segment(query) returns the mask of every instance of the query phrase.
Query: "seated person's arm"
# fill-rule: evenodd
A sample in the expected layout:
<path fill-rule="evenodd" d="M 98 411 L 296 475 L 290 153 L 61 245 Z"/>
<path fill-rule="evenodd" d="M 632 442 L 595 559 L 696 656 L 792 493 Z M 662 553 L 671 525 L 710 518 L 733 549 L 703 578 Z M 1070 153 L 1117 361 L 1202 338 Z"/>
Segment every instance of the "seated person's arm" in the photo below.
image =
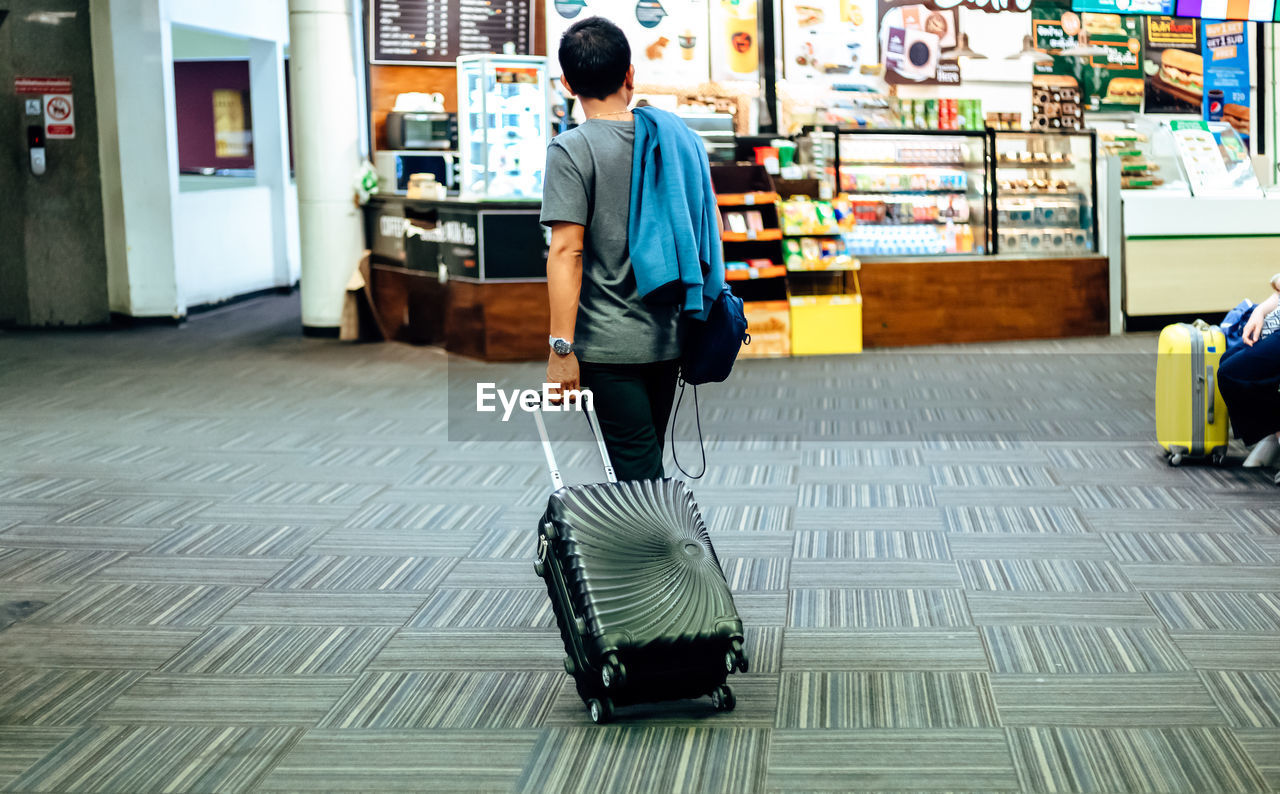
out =
<path fill-rule="evenodd" d="M 1250 347 L 1260 338 L 1264 320 L 1272 312 L 1280 308 L 1280 292 L 1277 292 L 1254 309 L 1242 333 L 1243 342 Z"/>

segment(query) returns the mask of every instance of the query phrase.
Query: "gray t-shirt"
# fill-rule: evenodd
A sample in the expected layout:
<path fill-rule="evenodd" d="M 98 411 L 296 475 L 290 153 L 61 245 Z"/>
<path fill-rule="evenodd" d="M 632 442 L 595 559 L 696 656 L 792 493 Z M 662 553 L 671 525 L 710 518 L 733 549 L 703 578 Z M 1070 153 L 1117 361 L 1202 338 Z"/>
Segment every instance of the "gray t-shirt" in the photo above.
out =
<path fill-rule="evenodd" d="M 680 306 L 676 303 L 648 303 L 639 295 L 629 255 L 628 238 L 632 160 L 635 134 L 634 122 L 595 119 L 555 137 L 548 149 L 541 216 L 541 223 L 568 222 L 584 225 L 583 276 L 573 344 L 580 360 L 598 363 L 646 363 L 676 359 L 680 356 Z"/>

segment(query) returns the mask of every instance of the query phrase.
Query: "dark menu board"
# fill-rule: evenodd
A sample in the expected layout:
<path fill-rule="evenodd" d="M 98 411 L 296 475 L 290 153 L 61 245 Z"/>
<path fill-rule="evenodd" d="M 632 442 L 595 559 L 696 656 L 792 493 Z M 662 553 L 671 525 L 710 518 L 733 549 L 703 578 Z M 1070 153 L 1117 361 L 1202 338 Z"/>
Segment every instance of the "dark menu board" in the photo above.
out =
<path fill-rule="evenodd" d="M 452 65 L 458 56 L 503 52 L 508 42 L 514 46 L 513 54 L 527 55 L 532 53 L 533 0 L 370 0 L 370 62 L 385 64 L 437 64 Z"/>

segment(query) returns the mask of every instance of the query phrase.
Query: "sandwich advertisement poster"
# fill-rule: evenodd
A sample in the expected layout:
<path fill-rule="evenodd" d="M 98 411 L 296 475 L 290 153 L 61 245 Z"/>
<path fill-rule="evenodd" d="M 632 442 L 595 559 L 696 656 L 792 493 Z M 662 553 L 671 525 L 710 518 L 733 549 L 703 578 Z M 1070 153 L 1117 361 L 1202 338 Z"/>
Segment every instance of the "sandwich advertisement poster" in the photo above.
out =
<path fill-rule="evenodd" d="M 885 79 L 889 84 L 906 85 L 955 85 L 960 83 L 959 62 L 942 57 L 946 51 L 957 47 L 959 40 L 959 17 L 956 8 L 940 10 L 915 0 L 879 0 L 879 38 L 882 62 L 885 66 Z"/>
<path fill-rule="evenodd" d="M 1200 115 L 1202 111 L 1204 88 L 1204 60 L 1201 54 L 1200 19 L 1163 16 L 1145 17 L 1143 29 L 1143 68 L 1146 84 L 1145 111 L 1152 113 L 1187 114 Z"/>
<path fill-rule="evenodd" d="M 1053 85 L 1079 92 L 1084 109 L 1091 111 L 1137 111 L 1141 107 L 1144 91 L 1142 66 L 1140 62 L 1142 47 L 1139 17 L 1102 13 L 1076 13 L 1065 0 L 1041 0 L 1032 6 L 1033 35 L 1036 47 L 1052 56 L 1052 63 L 1036 64 L 1033 85 L 1047 84 L 1047 78 L 1038 76 L 1055 75 Z M 1085 46 L 1095 49 L 1093 55 L 1069 53 Z"/>
<path fill-rule="evenodd" d="M 1092 111 L 1137 111 L 1141 109 L 1144 92 L 1144 85 L 1141 58 L 1140 17 L 1106 14 L 1082 13 L 1081 17 L 1088 44 L 1098 48 L 1103 52 L 1087 57 L 1088 64 L 1085 69 L 1086 109 Z"/>
<path fill-rule="evenodd" d="M 786 79 L 814 81 L 823 85 L 838 83 L 869 83 L 871 78 L 861 74 L 861 67 L 878 64 L 876 25 L 877 0 L 785 0 L 782 6 L 784 75 Z"/>
<path fill-rule="evenodd" d="M 1228 21 L 1220 22 L 1204 21 L 1202 54 L 1204 66 L 1204 88 L 1203 119 L 1210 121 L 1225 121 L 1231 124 L 1247 144 L 1250 124 L 1250 97 L 1248 44 L 1244 21 Z"/>

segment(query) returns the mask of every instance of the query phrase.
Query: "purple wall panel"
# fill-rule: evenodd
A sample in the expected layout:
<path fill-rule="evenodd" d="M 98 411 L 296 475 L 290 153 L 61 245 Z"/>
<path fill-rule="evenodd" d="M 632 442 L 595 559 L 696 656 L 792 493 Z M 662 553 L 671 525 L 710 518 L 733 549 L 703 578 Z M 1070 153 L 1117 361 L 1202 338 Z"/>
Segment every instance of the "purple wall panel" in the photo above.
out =
<path fill-rule="evenodd" d="M 252 146 L 250 157 L 216 158 L 213 100 L 213 91 L 226 89 L 241 91 L 247 96 L 250 88 L 250 71 L 248 60 L 221 60 L 217 61 L 179 61 L 174 63 L 176 113 L 180 169 L 221 168 L 242 169 L 253 168 Z M 246 122 L 250 121 L 249 107 L 246 98 Z"/>

